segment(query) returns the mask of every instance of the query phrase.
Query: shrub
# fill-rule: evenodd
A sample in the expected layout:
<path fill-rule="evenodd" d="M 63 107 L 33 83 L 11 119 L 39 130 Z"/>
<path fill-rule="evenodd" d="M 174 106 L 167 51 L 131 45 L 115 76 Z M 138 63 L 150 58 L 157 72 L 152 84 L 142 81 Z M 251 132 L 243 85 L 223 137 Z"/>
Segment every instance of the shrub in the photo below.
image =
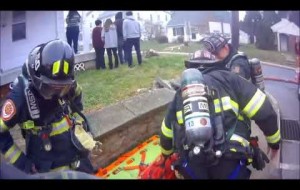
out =
<path fill-rule="evenodd" d="M 168 43 L 168 39 L 167 36 L 158 36 L 156 39 L 158 43 Z"/>
<path fill-rule="evenodd" d="M 178 36 L 177 39 L 178 44 L 179 43 L 183 43 L 184 41 L 184 37 L 182 36 Z"/>

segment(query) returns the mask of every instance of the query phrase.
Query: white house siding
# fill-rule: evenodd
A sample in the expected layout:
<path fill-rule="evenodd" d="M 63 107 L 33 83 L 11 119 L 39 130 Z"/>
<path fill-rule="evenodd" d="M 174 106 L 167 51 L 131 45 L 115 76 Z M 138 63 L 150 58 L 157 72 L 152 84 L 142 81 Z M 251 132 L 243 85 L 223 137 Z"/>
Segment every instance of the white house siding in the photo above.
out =
<path fill-rule="evenodd" d="M 197 32 L 198 33 L 194 32 L 193 31 L 192 29 L 189 35 L 188 35 L 186 31 L 187 31 L 187 27 L 184 27 L 184 39 L 186 41 L 191 41 L 196 42 L 200 41 L 203 37 Z M 183 27 L 184 26 L 176 26 L 172 27 L 167 27 L 167 36 L 170 44 L 171 43 L 177 42 L 177 38 L 182 35 L 175 35 L 174 37 L 173 32 L 173 28 Z M 192 36 L 193 32 L 196 36 L 195 37 L 197 38 L 193 39 L 192 40 Z"/>
<path fill-rule="evenodd" d="M 169 43 L 171 43 L 176 42 L 177 38 L 177 36 L 173 36 L 173 27 L 167 27 L 167 35 Z"/>
<path fill-rule="evenodd" d="M 222 33 L 222 27 L 221 22 L 209 22 L 209 29 L 210 33 Z M 223 33 L 226 34 L 231 35 L 231 27 L 229 23 L 222 23 L 223 25 Z"/>
<path fill-rule="evenodd" d="M 83 45 L 83 52 L 90 52 L 92 49 L 93 51 L 92 42 L 92 31 L 95 26 L 96 26 L 95 24 L 96 18 L 97 20 L 99 16 L 102 11 L 84 11 L 85 14 L 84 19 L 82 33 L 82 41 L 79 43 Z M 103 20 L 102 19 L 103 25 L 105 20 Z M 88 15 L 86 14 L 89 13 Z"/>
<path fill-rule="evenodd" d="M 63 23 L 60 19 L 63 18 L 63 11 L 26 11 L 26 37 L 27 38 L 12 42 L 12 11 L 1 11 L 1 33 L 0 50 L 1 54 L 0 59 L 0 75 L 3 76 L 6 72 L 16 68 L 20 68 L 26 59 L 31 49 L 37 45 L 48 41 L 54 39 L 63 37 L 63 32 L 64 28 Z"/>

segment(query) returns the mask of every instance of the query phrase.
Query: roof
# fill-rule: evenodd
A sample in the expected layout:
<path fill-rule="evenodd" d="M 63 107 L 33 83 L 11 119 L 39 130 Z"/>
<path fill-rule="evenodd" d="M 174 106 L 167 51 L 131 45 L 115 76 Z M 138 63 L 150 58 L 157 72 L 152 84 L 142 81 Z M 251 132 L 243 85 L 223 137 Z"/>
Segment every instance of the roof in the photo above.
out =
<path fill-rule="evenodd" d="M 281 19 L 281 21 L 277 23 L 272 26 L 271 27 L 272 31 L 274 32 L 286 34 L 290 35 L 299 36 L 300 36 L 300 29 L 295 23 L 291 22 L 286 19 Z"/>
<path fill-rule="evenodd" d="M 172 12 L 172 17 L 167 26 L 173 26 L 184 25 L 186 21 L 187 22 L 190 22 L 191 25 L 200 25 L 204 24 L 209 21 L 219 21 L 230 23 L 231 16 L 230 12 L 226 11 L 176 11 Z"/>

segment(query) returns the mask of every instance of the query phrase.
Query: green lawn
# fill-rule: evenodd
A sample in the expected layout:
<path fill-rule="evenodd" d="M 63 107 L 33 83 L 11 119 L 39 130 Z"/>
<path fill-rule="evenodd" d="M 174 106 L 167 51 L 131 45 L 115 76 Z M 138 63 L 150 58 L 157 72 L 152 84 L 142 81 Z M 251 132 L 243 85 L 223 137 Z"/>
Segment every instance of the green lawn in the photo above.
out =
<path fill-rule="evenodd" d="M 122 65 L 118 68 L 113 70 L 89 70 L 77 74 L 77 79 L 83 88 L 85 113 L 92 110 L 101 108 L 108 105 L 112 104 L 136 94 L 138 89 L 143 88 L 148 88 L 152 87 L 154 79 L 157 77 L 161 77 L 163 79 L 171 79 L 180 76 L 180 74 L 184 68 L 184 60 L 188 56 L 172 55 L 159 55 L 161 56 L 144 59 L 142 66 L 137 66 L 131 69 L 126 65 Z M 286 64 L 283 54 L 275 51 L 269 51 L 259 50 L 250 45 L 245 45 L 240 47 L 240 51 L 244 51 L 249 57 L 249 58 L 256 57 L 264 61 L 268 61 L 282 64 Z M 160 51 L 165 51 L 164 49 L 171 46 L 175 46 L 180 44 L 159 44 L 155 41 L 148 42 L 142 42 L 141 47 L 142 50 L 146 50 L 151 48 Z M 192 53 L 200 48 L 200 44 L 196 43 L 190 43 L 188 47 L 183 47 L 179 50 L 173 50 L 175 51 Z M 133 56 L 135 65 L 137 63 L 135 54 Z"/>
<path fill-rule="evenodd" d="M 261 60 L 262 61 L 271 62 L 283 65 L 295 66 L 295 63 L 287 61 L 285 56 L 283 55 L 288 55 L 293 57 L 295 58 L 294 54 L 288 53 L 284 53 L 276 51 L 261 50 L 256 48 L 254 45 L 241 45 L 239 49 L 239 51 L 241 51 L 247 54 L 249 58 L 257 58 Z M 145 41 L 147 42 L 142 42 L 141 45 L 142 50 L 154 49 L 157 51 L 166 51 L 165 49 L 168 47 L 176 46 L 180 46 L 181 45 L 177 43 L 161 44 L 160 44 L 155 41 Z M 173 52 L 181 52 L 192 53 L 200 49 L 200 44 L 195 42 L 191 42 L 193 43 L 189 43 L 189 46 L 183 46 L 182 45 L 180 49 L 174 49 Z"/>
<path fill-rule="evenodd" d="M 163 79 L 171 79 L 176 77 L 180 75 L 184 68 L 184 63 L 185 56 L 173 56 L 161 55 L 163 56 L 148 58 L 150 59 L 144 59 L 141 66 L 136 65 L 134 68 L 130 68 L 126 65 L 121 65 L 119 68 L 111 70 L 108 69 L 104 71 L 102 70 L 89 70 L 76 74 L 76 77 L 83 90 L 85 113 L 95 109 L 98 109 L 111 104 L 116 103 L 117 101 L 125 99 L 137 93 L 137 89 L 144 88 L 148 88 L 152 87 L 155 77 L 160 77 Z M 134 59 L 134 63 L 137 63 L 136 59 Z"/>
<path fill-rule="evenodd" d="M 282 65 L 296 66 L 295 65 L 295 63 L 289 63 L 284 55 L 289 55 L 294 57 L 295 59 L 295 56 L 290 53 L 284 53 L 276 51 L 270 50 L 261 50 L 254 47 L 256 46 L 252 45 L 241 45 L 239 51 L 245 52 L 248 56 L 250 58 L 254 58 L 254 57 L 258 58 L 263 61 L 276 63 Z"/>

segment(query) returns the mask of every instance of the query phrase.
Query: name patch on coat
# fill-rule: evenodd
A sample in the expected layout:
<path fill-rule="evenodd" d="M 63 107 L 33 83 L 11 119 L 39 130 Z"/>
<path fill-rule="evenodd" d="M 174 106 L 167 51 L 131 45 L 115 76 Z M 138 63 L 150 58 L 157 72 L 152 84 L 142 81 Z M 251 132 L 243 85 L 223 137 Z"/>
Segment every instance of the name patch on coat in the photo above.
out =
<path fill-rule="evenodd" d="M 36 99 L 34 95 L 31 91 L 30 89 L 26 88 L 25 90 L 26 100 L 30 115 L 31 115 L 32 119 L 38 119 L 40 116 L 40 112 Z"/>

